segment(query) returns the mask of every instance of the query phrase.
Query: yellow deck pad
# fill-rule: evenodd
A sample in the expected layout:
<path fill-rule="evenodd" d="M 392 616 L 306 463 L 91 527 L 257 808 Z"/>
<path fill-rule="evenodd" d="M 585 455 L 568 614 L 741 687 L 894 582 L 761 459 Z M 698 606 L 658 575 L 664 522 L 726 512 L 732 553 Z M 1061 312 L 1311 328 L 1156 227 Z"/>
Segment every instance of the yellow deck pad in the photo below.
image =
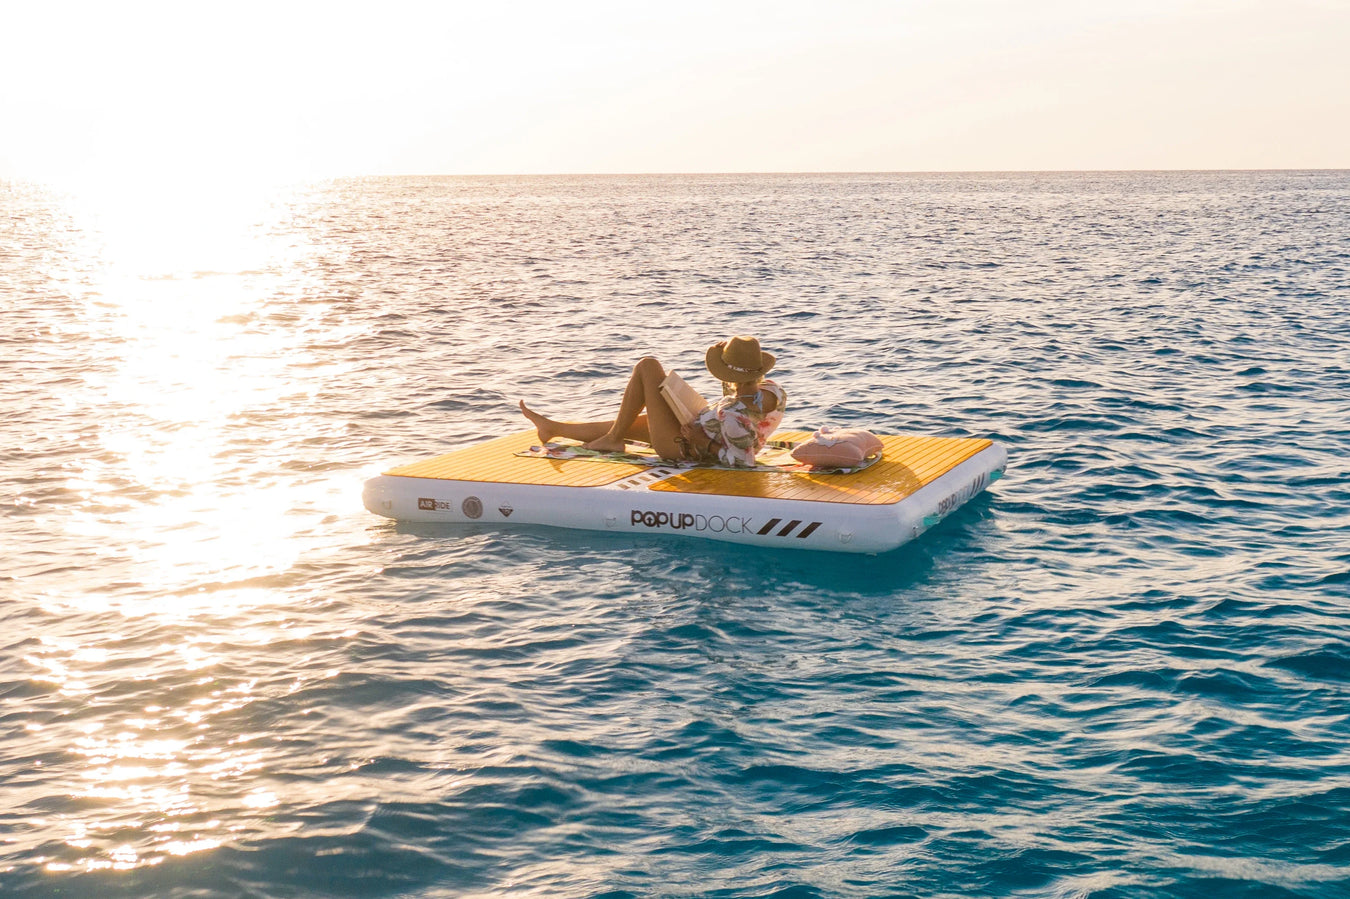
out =
<path fill-rule="evenodd" d="M 685 469 L 673 476 L 649 485 L 649 490 L 856 504 L 883 505 L 897 502 L 991 445 L 989 439 L 912 436 L 881 436 L 885 449 L 882 460 L 852 475 L 697 469 Z M 550 486 L 596 487 L 611 484 L 647 468 L 642 465 L 578 459 L 562 460 L 514 455 L 539 442 L 534 431 L 528 430 L 392 469 L 386 475 L 448 480 Z M 811 432 L 777 431 L 773 439 L 804 441 Z"/>
<path fill-rule="evenodd" d="M 526 430 L 425 460 L 397 467 L 384 473 L 388 475 L 449 480 L 552 486 L 594 487 L 613 483 L 646 468 L 641 464 L 599 463 L 588 460 L 561 460 L 533 457 L 520 457 L 513 455 L 539 443 L 535 430 Z"/>
<path fill-rule="evenodd" d="M 850 475 L 695 469 L 684 470 L 675 476 L 650 485 L 651 490 L 809 501 L 877 505 L 896 503 L 992 444 L 989 439 L 878 435 L 884 443 L 883 459 L 860 472 Z M 810 436 L 809 432 L 778 431 L 773 439 L 803 440 Z"/>

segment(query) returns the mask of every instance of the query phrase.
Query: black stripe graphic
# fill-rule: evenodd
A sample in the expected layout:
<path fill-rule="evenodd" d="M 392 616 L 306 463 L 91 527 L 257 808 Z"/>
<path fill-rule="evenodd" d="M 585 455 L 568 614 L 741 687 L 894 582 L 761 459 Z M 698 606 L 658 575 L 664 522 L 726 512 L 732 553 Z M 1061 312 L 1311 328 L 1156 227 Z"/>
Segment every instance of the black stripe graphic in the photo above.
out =
<path fill-rule="evenodd" d="M 779 531 L 775 536 L 782 537 L 787 537 L 801 522 L 801 520 L 792 520 Z"/>
<path fill-rule="evenodd" d="M 821 522 L 817 521 L 810 524 L 795 536 L 799 539 L 806 538 L 820 526 Z"/>
<path fill-rule="evenodd" d="M 758 531 L 756 535 L 761 536 L 767 534 L 772 529 L 782 520 L 778 518 L 774 518 L 768 522 L 765 526 Z"/>

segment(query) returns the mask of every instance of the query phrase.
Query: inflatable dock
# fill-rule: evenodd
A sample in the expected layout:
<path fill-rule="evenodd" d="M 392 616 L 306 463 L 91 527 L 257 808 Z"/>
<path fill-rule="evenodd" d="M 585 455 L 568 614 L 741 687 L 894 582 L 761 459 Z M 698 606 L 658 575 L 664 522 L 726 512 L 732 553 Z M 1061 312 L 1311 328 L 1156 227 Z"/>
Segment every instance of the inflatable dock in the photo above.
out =
<path fill-rule="evenodd" d="M 742 544 L 859 553 L 879 553 L 895 549 L 932 527 L 1003 475 L 1007 452 L 989 439 L 880 435 L 885 448 L 877 461 L 853 473 L 684 467 L 654 461 L 631 462 L 529 455 L 540 450 L 534 430 L 527 430 L 391 469 L 365 483 L 363 500 L 367 510 L 398 521 L 475 523 L 494 526 L 537 525 L 622 533 L 684 535 Z M 783 447 L 810 437 L 810 432 L 780 431 L 773 436 Z"/>

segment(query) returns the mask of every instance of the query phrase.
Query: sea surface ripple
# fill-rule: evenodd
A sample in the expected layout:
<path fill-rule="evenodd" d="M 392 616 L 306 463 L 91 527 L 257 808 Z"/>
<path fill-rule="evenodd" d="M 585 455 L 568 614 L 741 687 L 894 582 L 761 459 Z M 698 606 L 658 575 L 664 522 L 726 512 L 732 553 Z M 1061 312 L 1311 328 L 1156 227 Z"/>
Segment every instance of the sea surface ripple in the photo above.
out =
<path fill-rule="evenodd" d="M 100 204 L 18 183 L 0 183 L 0 411 L 4 483 L 0 524 L 0 893 L 19 896 L 1321 897 L 1350 895 L 1350 173 L 1231 172 L 366 179 L 264 195 L 136 196 Z M 790 427 L 851 424 L 879 431 L 991 436 L 1010 450 L 1008 477 L 914 544 L 878 557 L 845 557 L 664 538 L 520 528 L 394 525 L 361 509 L 361 480 L 387 466 L 521 428 L 517 399 L 564 417 L 610 413 L 633 361 L 651 353 L 708 388 L 703 348 L 734 333 L 756 333 L 778 356 Z"/>

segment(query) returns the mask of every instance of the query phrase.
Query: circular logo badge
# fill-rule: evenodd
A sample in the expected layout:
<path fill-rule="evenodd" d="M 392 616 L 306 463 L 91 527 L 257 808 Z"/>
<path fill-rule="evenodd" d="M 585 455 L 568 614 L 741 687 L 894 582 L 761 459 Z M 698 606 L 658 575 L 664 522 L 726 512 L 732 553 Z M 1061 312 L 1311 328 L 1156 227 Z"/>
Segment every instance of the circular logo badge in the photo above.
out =
<path fill-rule="evenodd" d="M 483 513 L 483 506 L 481 500 L 475 496 L 470 496 L 463 500 L 461 507 L 464 515 L 471 519 L 479 519 Z"/>

